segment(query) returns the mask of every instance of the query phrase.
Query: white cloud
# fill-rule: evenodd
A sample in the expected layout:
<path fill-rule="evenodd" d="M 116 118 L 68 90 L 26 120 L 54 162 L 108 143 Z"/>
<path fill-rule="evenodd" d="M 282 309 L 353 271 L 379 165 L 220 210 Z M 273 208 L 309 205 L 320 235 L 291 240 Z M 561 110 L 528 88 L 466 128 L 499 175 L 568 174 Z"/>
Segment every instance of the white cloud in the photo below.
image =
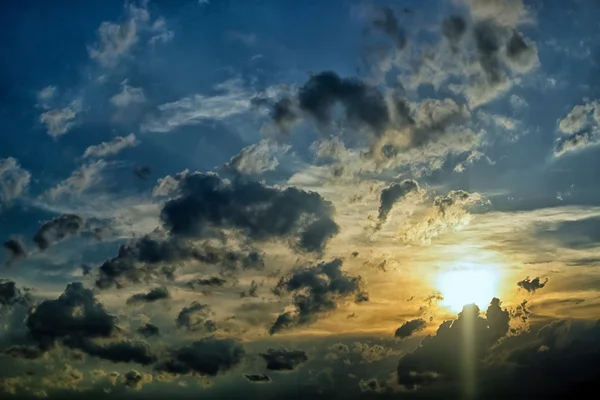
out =
<path fill-rule="evenodd" d="M 87 190 L 101 182 L 102 178 L 102 173 L 109 164 L 103 160 L 98 160 L 93 163 L 84 165 L 81 166 L 72 173 L 70 177 L 50 189 L 45 193 L 51 200 L 55 200 L 64 196 L 80 195 Z"/>
<path fill-rule="evenodd" d="M 150 14 L 146 7 L 146 1 L 140 7 L 130 4 L 127 7 L 127 17 L 125 21 L 121 22 L 102 22 L 97 31 L 98 41 L 92 45 L 88 46 L 88 53 L 90 57 L 104 67 L 113 67 L 129 54 L 132 49 L 139 41 L 141 33 L 150 36 L 149 43 L 153 45 L 158 42 L 166 42 L 172 39 L 174 35 L 173 32 L 168 30 L 165 22 L 162 18 L 158 18 L 154 23 L 150 23 Z"/>
<path fill-rule="evenodd" d="M 95 158 L 104 157 L 114 155 L 118 153 L 127 148 L 138 146 L 139 142 L 136 138 L 136 136 L 132 133 L 124 137 L 118 136 L 114 138 L 108 142 L 103 142 L 97 145 L 89 146 L 85 151 L 83 157 L 88 158 L 92 157 Z"/>
<path fill-rule="evenodd" d="M 44 88 L 38 92 L 37 99 L 38 97 L 38 104 L 42 107 L 47 109 L 49 107 L 48 103 L 53 100 L 55 96 L 57 91 L 57 87 L 55 86 L 49 85 Z"/>
<path fill-rule="evenodd" d="M 265 172 L 274 170 L 279 165 L 279 161 L 276 155 L 283 155 L 292 147 L 288 145 L 279 145 L 273 141 L 263 140 L 258 143 L 244 148 L 239 153 L 232 157 L 228 163 L 224 165 L 224 168 L 244 175 L 257 176 Z"/>
<path fill-rule="evenodd" d="M 146 101 L 145 94 L 143 88 L 128 86 L 126 80 L 122 85 L 122 90 L 118 93 L 113 96 L 110 100 L 113 105 L 117 107 L 126 107 L 131 104 L 142 103 Z"/>
<path fill-rule="evenodd" d="M 81 100 L 77 99 L 64 108 L 58 109 L 55 108 L 41 114 L 40 118 L 40 122 L 46 126 L 47 134 L 55 138 L 65 134 L 76 124 L 76 118 L 81 109 Z"/>
<path fill-rule="evenodd" d="M 21 167 L 16 159 L 10 157 L 5 159 L 0 159 L 0 204 L 9 204 L 13 201 L 18 198 L 26 192 L 30 184 L 31 178 L 31 173 Z"/>
<path fill-rule="evenodd" d="M 254 94 L 245 90 L 239 80 L 231 80 L 215 86 L 215 90 L 223 93 L 212 96 L 198 94 L 186 97 L 176 101 L 158 106 L 159 114 L 142 125 L 142 131 L 159 132 L 169 132 L 179 127 L 189 125 L 196 125 L 208 120 L 223 120 L 249 111 L 251 107 L 251 99 Z"/>

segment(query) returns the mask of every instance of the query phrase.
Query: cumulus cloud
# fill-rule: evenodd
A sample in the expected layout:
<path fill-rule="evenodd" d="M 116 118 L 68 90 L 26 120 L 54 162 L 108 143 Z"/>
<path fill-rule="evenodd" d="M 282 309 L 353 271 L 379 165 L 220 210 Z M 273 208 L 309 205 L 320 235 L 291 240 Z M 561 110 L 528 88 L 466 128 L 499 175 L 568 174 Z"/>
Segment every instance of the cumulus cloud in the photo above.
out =
<path fill-rule="evenodd" d="M 420 318 L 404 322 L 395 332 L 394 336 L 400 339 L 403 339 L 411 336 L 415 333 L 424 329 L 427 324 L 425 320 Z"/>
<path fill-rule="evenodd" d="M 529 279 L 529 277 L 527 277 L 523 280 L 518 282 L 517 285 L 518 286 L 526 291 L 530 293 L 535 293 L 536 291 L 545 287 L 548 280 L 548 277 L 543 283 L 539 277 L 537 277 L 533 279 Z"/>
<path fill-rule="evenodd" d="M 220 339 L 209 337 L 192 343 L 174 351 L 170 358 L 158 364 L 155 369 L 160 372 L 175 374 L 196 374 L 206 376 L 214 376 L 229 371 L 241 362 L 245 354 L 244 349 L 240 343 L 232 339 Z"/>
<path fill-rule="evenodd" d="M 397 366 L 397 375 L 398 383 L 410 389 L 429 384 L 439 380 L 448 380 L 457 379 L 461 369 L 457 367 L 461 362 L 465 349 L 464 338 L 467 333 L 466 329 L 472 330 L 472 346 L 476 364 L 475 369 L 481 363 L 487 354 L 490 347 L 496 343 L 509 332 L 510 315 L 508 311 L 501 308 L 499 299 L 494 298 L 490 304 L 484 317 L 480 316 L 478 307 L 474 305 L 465 306 L 456 320 L 447 321 L 440 325 L 434 336 L 428 336 L 422 340 L 421 345 L 401 358 Z"/>
<path fill-rule="evenodd" d="M 141 373 L 135 370 L 130 370 L 122 376 L 123 383 L 130 388 L 137 390 L 141 389 L 144 384 L 147 383 L 152 382 L 152 375 L 145 373 Z"/>
<path fill-rule="evenodd" d="M 256 177 L 266 172 L 275 170 L 279 164 L 277 156 L 285 154 L 292 147 L 288 145 L 280 145 L 271 141 L 263 140 L 258 143 L 244 148 L 237 154 L 230 159 L 230 161 L 222 166 L 223 171 L 247 176 Z"/>
<path fill-rule="evenodd" d="M 137 146 L 139 142 L 136 137 L 133 133 L 132 133 L 124 137 L 118 136 L 107 142 L 103 142 L 97 145 L 90 146 L 86 149 L 84 153 L 83 158 L 98 158 L 110 156 L 115 155 L 125 149 Z"/>
<path fill-rule="evenodd" d="M 338 233 L 339 228 L 333 219 L 334 206 L 316 193 L 304 191 L 293 187 L 282 189 L 269 187 L 257 182 L 237 180 L 230 182 L 224 181 L 217 174 L 184 172 L 177 174 L 174 178 L 178 183 L 179 196 L 166 202 L 161 212 L 162 221 L 171 234 L 188 237 L 203 237 L 210 236 L 222 229 L 231 229 L 240 231 L 249 238 L 260 241 L 270 239 L 287 239 L 296 250 L 308 252 L 318 252 L 323 250 L 329 240 Z"/>
<path fill-rule="evenodd" d="M 55 200 L 65 197 L 79 195 L 99 184 L 102 180 L 102 174 L 109 164 L 105 161 L 101 159 L 91 163 L 82 165 L 72 173 L 70 177 L 51 188 L 46 191 L 46 194 L 50 199 Z"/>
<path fill-rule="evenodd" d="M 311 324 L 324 314 L 335 310 L 338 302 L 351 296 L 355 296 L 355 302 L 359 303 L 368 300 L 368 294 L 362 290 L 363 282 L 361 276 L 351 276 L 345 273 L 341 269 L 343 262 L 340 258 L 329 262 L 323 262 L 312 267 L 296 267 L 289 276 L 282 277 L 273 291 L 277 296 L 286 293 L 292 293 L 294 310 L 284 312 L 278 316 L 269 331 L 270 335 L 286 330 L 292 329 L 299 326 Z"/>
<path fill-rule="evenodd" d="M 63 214 L 43 223 L 33 237 L 33 240 L 40 250 L 44 250 L 51 246 L 51 245 L 79 232 L 83 226 L 84 222 L 82 218 L 75 214 Z"/>
<path fill-rule="evenodd" d="M 31 174 L 27 170 L 23 169 L 15 158 L 9 157 L 10 158 L 0 159 L 0 206 L 7 206 L 27 192 L 31 181 Z"/>
<path fill-rule="evenodd" d="M 279 371 L 291 371 L 295 369 L 300 365 L 308 361 L 308 354 L 303 350 L 295 349 L 297 350 L 289 350 L 282 347 L 276 349 L 270 348 L 265 352 L 259 354 L 267 363 L 266 368 L 270 370 Z"/>
<path fill-rule="evenodd" d="M 75 126 L 77 122 L 77 116 L 82 110 L 82 102 L 80 98 L 70 103 L 69 105 L 59 109 L 55 108 L 45 112 L 40 115 L 40 122 L 45 125 L 47 132 L 51 137 L 56 138 L 65 134 Z"/>
<path fill-rule="evenodd" d="M 129 105 L 136 104 L 144 103 L 146 100 L 145 94 L 143 88 L 137 87 L 133 87 L 127 84 L 127 81 L 123 82 L 121 91 L 110 98 L 110 102 L 116 107 L 128 107 Z"/>
<path fill-rule="evenodd" d="M 157 287 L 152 289 L 146 293 L 140 293 L 132 295 L 131 297 L 127 299 L 127 304 L 152 303 L 161 300 L 167 299 L 170 297 L 170 293 L 166 287 Z"/>
<path fill-rule="evenodd" d="M 558 129 L 561 134 L 556 138 L 554 156 L 559 157 L 571 152 L 579 151 L 592 146 L 596 146 L 600 141 L 600 106 L 597 101 L 590 101 L 584 104 L 575 106 L 563 119 L 559 120 Z"/>
<path fill-rule="evenodd" d="M 215 322 L 210 319 L 209 318 L 214 314 L 208 305 L 199 303 L 194 301 L 189 306 L 182 308 L 177 317 L 176 322 L 178 327 L 186 328 L 191 331 L 203 331 L 209 333 L 214 333 L 217 329 Z"/>

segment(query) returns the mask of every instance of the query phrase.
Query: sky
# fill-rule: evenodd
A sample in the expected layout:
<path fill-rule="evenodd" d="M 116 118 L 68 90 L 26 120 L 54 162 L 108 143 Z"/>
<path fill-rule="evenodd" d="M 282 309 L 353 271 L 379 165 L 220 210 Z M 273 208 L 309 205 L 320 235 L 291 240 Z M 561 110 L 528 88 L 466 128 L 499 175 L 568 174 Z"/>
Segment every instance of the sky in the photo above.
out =
<path fill-rule="evenodd" d="M 32 1 L 3 3 L 0 15 L 0 127 L 0 237 L 0 397 L 8 399 L 302 398 L 419 399 L 563 398 L 589 392 L 600 375 L 600 181 L 600 114 L 598 2 L 594 0 L 547 1 L 535 0 L 317 0 Z"/>

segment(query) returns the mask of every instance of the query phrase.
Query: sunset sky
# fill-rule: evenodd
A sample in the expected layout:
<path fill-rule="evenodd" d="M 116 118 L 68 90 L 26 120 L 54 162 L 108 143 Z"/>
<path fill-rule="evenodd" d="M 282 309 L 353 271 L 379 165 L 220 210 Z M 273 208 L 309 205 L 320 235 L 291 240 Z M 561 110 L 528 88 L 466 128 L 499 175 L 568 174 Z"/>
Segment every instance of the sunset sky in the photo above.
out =
<path fill-rule="evenodd" d="M 593 0 L 235 0 L 49 1 L 11 1 L 1 6 L 0 143 L 0 310 L 0 399 L 157 399 L 167 398 L 320 399 L 355 398 L 462 399 L 579 398 L 600 378 L 600 90 L 600 2 Z"/>

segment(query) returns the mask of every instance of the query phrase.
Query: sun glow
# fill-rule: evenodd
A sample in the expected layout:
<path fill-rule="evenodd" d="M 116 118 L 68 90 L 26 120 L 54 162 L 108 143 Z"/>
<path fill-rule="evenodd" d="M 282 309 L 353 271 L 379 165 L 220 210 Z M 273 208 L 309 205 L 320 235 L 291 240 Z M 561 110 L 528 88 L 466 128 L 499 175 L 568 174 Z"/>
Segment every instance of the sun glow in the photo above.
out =
<path fill-rule="evenodd" d="M 472 267 L 447 271 L 440 274 L 437 280 L 437 286 L 443 298 L 439 305 L 445 306 L 456 312 L 460 312 L 465 304 L 475 304 L 481 309 L 486 309 L 492 299 L 498 296 L 498 273 L 490 268 L 482 267 Z"/>

